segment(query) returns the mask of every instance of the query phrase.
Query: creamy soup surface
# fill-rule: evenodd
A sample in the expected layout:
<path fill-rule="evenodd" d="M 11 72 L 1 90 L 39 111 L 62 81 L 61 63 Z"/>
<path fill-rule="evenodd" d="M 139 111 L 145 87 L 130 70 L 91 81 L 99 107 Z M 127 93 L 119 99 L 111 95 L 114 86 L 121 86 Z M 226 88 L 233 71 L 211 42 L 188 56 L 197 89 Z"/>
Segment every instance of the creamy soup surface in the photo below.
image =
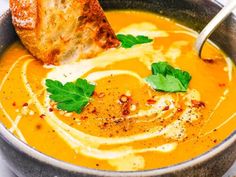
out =
<path fill-rule="evenodd" d="M 158 168 L 176 164 L 193 158 L 204 153 L 221 142 L 236 129 L 236 108 L 233 104 L 236 99 L 236 80 L 235 67 L 221 50 L 208 43 L 204 49 L 204 60 L 199 59 L 193 49 L 196 34 L 195 32 L 168 19 L 147 12 L 129 11 L 112 11 L 106 13 L 108 20 L 117 34 L 145 35 L 154 40 L 149 43 L 136 45 L 126 49 L 121 47 L 106 51 L 91 59 L 82 60 L 57 66 L 45 66 L 29 54 L 19 42 L 12 44 L 1 57 L 0 62 L 0 119 L 8 129 L 20 139 L 37 150 L 57 159 L 86 167 L 107 170 L 129 171 Z M 80 114 L 58 110 L 56 105 L 49 100 L 45 85 L 45 79 L 57 80 L 63 83 L 73 82 L 78 78 L 83 78 L 96 85 L 95 91 L 90 102 Z M 187 71 L 191 74 L 192 78 L 187 92 L 172 93 L 155 91 L 143 79 L 151 74 L 151 64 L 160 61 L 166 61 L 174 67 Z"/>

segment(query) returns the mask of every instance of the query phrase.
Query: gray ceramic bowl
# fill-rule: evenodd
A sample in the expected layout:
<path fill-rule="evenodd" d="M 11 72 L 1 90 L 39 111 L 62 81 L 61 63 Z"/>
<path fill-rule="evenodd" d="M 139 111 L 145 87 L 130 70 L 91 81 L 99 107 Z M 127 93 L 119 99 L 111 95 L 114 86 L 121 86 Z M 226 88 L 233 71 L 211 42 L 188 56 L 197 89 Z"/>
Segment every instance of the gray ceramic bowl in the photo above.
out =
<path fill-rule="evenodd" d="M 16 138 L 0 123 L 0 149 L 10 169 L 20 177 L 102 177 L 152 177 L 156 176 L 167 177 L 196 177 L 220 177 L 226 172 L 236 159 L 236 132 L 230 135 L 226 140 L 216 147 L 202 155 L 183 163 L 159 169 L 133 172 L 126 172 L 104 171 L 86 168 L 69 164 L 49 157 L 31 148 Z M 220 10 L 221 5 L 212 0 L 102 0 L 101 3 L 104 9 L 136 9 L 154 12 L 174 19 L 177 21 L 198 31 L 202 29 L 205 24 Z M 225 22 L 212 36 L 212 40 L 217 44 L 232 58 L 236 61 L 236 17 L 232 15 Z M 12 26 L 11 21 L 10 13 L 9 11 L 0 18 L 0 53 L 13 42 L 17 40 L 17 37 Z"/>

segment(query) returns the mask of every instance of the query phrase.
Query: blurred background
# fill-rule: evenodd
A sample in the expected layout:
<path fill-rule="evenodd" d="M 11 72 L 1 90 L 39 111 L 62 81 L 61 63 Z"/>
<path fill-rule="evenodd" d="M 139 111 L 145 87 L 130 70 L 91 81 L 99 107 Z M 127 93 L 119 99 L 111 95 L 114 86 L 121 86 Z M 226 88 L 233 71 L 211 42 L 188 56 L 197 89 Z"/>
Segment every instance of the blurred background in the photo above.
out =
<path fill-rule="evenodd" d="M 6 10 L 8 9 L 8 1 L 10 0 L 0 0 L 0 15 Z"/>
<path fill-rule="evenodd" d="M 0 177 L 17 177 L 9 171 L 6 166 L 2 165 L 4 164 L 4 162 L 1 157 L 1 153 L 0 156 Z M 9 7 L 9 0 L 0 0 L 0 15 L 2 15 Z M 236 162 L 233 167 L 229 170 L 227 174 L 224 175 L 224 177 L 236 177 Z M 229 1 L 234 1 L 232 0 L 218 0 L 219 2 L 224 4 L 228 2 Z M 235 13 L 236 15 L 236 11 L 235 9 Z M 2 35 L 1 33 L 0 35 Z"/>

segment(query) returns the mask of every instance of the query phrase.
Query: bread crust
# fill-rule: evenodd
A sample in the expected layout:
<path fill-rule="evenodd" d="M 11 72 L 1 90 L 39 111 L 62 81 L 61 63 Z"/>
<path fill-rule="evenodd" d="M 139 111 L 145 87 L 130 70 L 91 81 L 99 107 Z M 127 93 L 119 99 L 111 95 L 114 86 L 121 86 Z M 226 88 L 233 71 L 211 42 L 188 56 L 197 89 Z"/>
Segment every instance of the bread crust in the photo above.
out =
<path fill-rule="evenodd" d="M 16 30 L 16 31 L 22 42 L 32 55 L 41 60 L 47 64 L 58 64 L 81 58 L 90 58 L 107 49 L 119 46 L 120 43 L 107 20 L 98 0 L 10 0 L 10 7 L 12 14 L 12 21 Z"/>

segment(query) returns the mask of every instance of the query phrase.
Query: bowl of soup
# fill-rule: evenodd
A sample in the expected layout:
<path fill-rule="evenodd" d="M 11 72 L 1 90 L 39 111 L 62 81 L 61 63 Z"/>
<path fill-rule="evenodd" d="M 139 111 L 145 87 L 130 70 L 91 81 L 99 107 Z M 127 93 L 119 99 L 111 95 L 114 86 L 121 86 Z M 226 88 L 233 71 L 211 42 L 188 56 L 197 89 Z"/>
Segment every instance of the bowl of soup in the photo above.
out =
<path fill-rule="evenodd" d="M 216 13 L 223 7 L 215 1 L 205 0 L 151 0 L 147 1 L 137 0 L 105 0 L 100 2 L 105 11 L 107 18 L 121 43 L 120 47 L 107 50 L 92 58 L 74 61 L 57 66 L 49 65 L 44 65 L 32 56 L 19 41 L 11 23 L 11 15 L 9 11 L 0 18 L 0 122 L 0 149 L 10 168 L 20 177 L 50 177 L 103 176 L 112 177 L 121 176 L 125 177 L 154 176 L 222 176 L 236 160 L 236 109 L 234 105 L 236 97 L 236 69 L 235 65 L 236 53 L 236 19 L 233 14 L 221 25 L 204 47 L 202 60 L 198 57 L 193 47 L 198 33 Z M 75 89 L 77 83 L 83 85 Z"/>

